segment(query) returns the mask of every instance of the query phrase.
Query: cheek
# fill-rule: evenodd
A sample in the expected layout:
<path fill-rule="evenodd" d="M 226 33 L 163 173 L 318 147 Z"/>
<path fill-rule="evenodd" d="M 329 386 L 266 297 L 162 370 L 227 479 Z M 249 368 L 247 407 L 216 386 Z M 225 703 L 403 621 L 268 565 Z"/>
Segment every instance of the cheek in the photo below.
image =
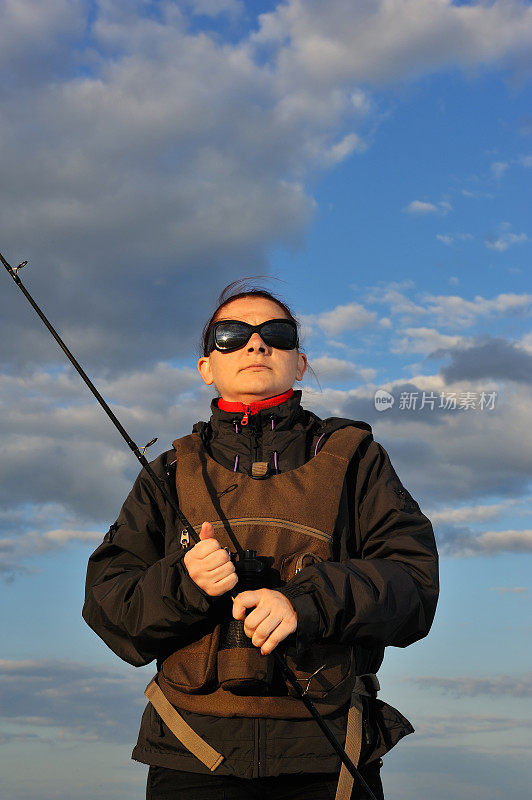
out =
<path fill-rule="evenodd" d="M 210 362 L 212 376 L 215 384 L 223 383 L 235 373 L 236 369 L 234 356 L 230 353 L 222 354 L 214 350 Z"/>

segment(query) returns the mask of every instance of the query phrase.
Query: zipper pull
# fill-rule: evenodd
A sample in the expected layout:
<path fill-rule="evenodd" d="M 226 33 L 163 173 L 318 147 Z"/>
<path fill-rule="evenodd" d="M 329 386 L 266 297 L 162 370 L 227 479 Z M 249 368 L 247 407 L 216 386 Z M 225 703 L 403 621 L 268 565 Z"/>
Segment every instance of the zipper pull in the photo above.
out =
<path fill-rule="evenodd" d="M 251 412 L 251 405 L 247 405 L 243 404 L 245 413 L 241 421 L 241 426 L 246 426 L 248 423 L 249 419 L 249 415 Z"/>

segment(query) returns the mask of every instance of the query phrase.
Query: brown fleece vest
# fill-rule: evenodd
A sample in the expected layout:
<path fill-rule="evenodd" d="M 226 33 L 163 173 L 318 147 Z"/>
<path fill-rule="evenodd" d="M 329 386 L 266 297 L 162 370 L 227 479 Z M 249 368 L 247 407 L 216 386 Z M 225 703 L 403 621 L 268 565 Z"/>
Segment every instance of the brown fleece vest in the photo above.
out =
<path fill-rule="evenodd" d="M 198 434 L 192 434 L 173 442 L 176 453 L 176 487 L 180 507 L 198 533 L 204 520 L 213 523 L 215 536 L 222 546 L 235 550 L 227 531 L 231 530 L 243 549 L 256 550 L 259 556 L 266 557 L 279 586 L 284 584 L 308 564 L 333 558 L 332 546 L 347 468 L 362 441 L 372 435 L 366 430 L 351 426 L 332 433 L 316 456 L 299 468 L 258 480 L 245 474 L 228 470 L 208 455 Z M 158 679 L 164 694 L 178 708 L 218 716 L 297 718 L 311 716 L 304 705 L 283 686 L 264 696 L 235 694 L 220 686 L 218 658 L 220 626 L 208 622 L 191 635 L 197 636 L 163 662 Z M 351 646 L 317 642 L 297 658 L 293 647 L 286 650 L 287 661 L 304 687 L 319 667 L 326 665 L 309 683 L 309 694 L 323 714 L 331 713 L 349 701 L 356 675 Z M 246 655 L 240 650 L 224 651 L 225 670 L 228 658 L 233 659 L 232 667 L 238 674 L 239 660 Z M 269 657 L 258 654 L 266 674 Z"/>

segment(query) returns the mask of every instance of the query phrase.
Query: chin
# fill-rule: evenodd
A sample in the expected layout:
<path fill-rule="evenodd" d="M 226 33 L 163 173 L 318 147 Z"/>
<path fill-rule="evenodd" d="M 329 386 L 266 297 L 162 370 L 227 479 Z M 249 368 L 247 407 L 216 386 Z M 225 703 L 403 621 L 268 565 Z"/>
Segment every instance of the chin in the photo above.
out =
<path fill-rule="evenodd" d="M 274 396 L 281 393 L 286 390 L 283 389 L 266 381 L 249 381 L 239 389 L 239 393 L 246 395 L 261 395 L 265 398 Z"/>

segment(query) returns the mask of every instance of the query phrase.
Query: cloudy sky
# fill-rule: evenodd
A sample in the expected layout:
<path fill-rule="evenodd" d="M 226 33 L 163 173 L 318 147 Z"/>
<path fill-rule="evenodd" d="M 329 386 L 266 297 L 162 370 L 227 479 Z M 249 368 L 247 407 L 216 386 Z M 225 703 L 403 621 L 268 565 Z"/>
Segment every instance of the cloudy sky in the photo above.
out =
<path fill-rule="evenodd" d="M 20 276 L 114 407 L 133 438 L 141 444 L 158 435 L 153 455 L 209 414 L 210 395 L 195 371 L 199 333 L 222 287 L 231 280 L 250 275 L 272 276 L 267 285 L 285 297 L 303 323 L 305 349 L 316 374 L 303 383 L 304 403 L 322 416 L 339 415 L 368 421 L 403 481 L 433 522 L 443 559 L 440 608 L 430 637 L 404 650 L 389 650 L 381 674 L 382 697 L 403 711 L 418 731 L 385 758 L 384 782 L 389 800 L 495 800 L 527 793 L 532 721 L 530 647 L 532 516 L 530 504 L 532 352 L 530 275 L 532 132 L 531 93 L 532 9 L 526 0 L 300 0 L 243 2 L 239 0 L 0 0 L 0 251 L 12 264 L 30 260 Z M 114 800 L 144 797 L 145 768 L 128 761 L 152 668 L 136 670 L 117 660 L 80 620 L 86 558 L 114 520 L 137 471 L 137 463 L 5 272 L 0 297 L 0 442 L 0 621 L 0 741 L 2 794 L 14 800 Z"/>

